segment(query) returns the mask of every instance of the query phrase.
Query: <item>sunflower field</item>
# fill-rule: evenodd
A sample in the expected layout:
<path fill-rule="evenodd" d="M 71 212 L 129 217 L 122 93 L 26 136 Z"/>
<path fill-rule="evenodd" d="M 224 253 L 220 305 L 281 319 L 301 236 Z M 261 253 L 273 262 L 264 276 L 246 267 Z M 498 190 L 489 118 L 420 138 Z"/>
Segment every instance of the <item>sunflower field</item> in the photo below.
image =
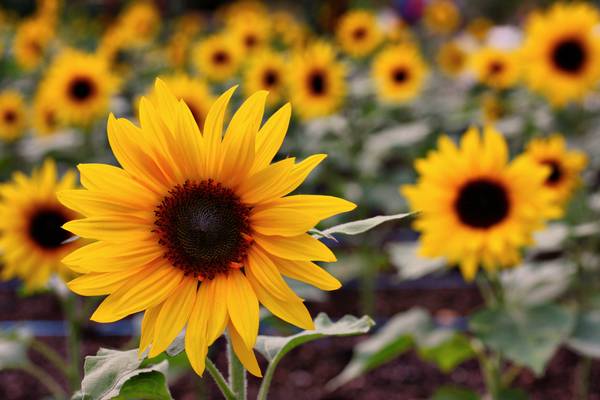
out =
<path fill-rule="evenodd" d="M 334 1 L 0 0 L 0 400 L 330 399 L 371 400 L 600 400 L 600 5 L 582 0 L 422 0 Z"/>

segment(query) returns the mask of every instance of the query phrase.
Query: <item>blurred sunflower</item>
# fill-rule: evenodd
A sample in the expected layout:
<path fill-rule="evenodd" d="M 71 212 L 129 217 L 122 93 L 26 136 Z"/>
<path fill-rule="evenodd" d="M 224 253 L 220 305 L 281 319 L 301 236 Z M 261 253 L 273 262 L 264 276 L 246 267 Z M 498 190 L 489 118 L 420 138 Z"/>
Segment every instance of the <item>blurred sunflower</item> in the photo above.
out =
<path fill-rule="evenodd" d="M 461 74 L 465 69 L 469 55 L 456 41 L 449 41 L 441 45 L 437 53 L 436 60 L 441 71 L 446 75 L 453 78 Z"/>
<path fill-rule="evenodd" d="M 528 157 L 522 155 L 509 163 L 507 145 L 500 133 L 488 126 L 481 137 L 477 129 L 471 128 L 464 135 L 458 148 L 446 135 L 439 138 L 438 149 L 429 153 L 427 157 L 416 161 L 415 166 L 420 176 L 417 184 L 402 186 L 401 191 L 408 200 L 411 210 L 420 212 L 414 225 L 415 229 L 421 232 L 420 254 L 427 257 L 446 257 L 449 263 L 458 263 L 465 279 L 472 280 L 480 266 L 492 272 L 501 267 L 509 267 L 517 265 L 520 259 L 520 248 L 531 243 L 532 231 L 542 227 L 546 218 L 558 216 L 560 211 L 550 190 L 544 184 L 550 172 L 549 168 L 541 166 Z"/>
<path fill-rule="evenodd" d="M 270 14 L 270 19 L 272 23 L 272 36 L 274 40 L 280 41 L 282 45 L 288 48 L 297 49 L 304 45 L 307 38 L 307 29 L 305 25 L 296 19 L 292 13 L 282 10 L 275 11 Z"/>
<path fill-rule="evenodd" d="M 53 94 L 59 112 L 58 117 L 61 122 L 65 124 L 88 125 L 107 112 L 110 97 L 118 87 L 118 81 L 111 73 L 106 59 L 98 55 L 87 54 L 73 50 L 64 50 L 52 63 L 43 82 L 49 92 Z"/>
<path fill-rule="evenodd" d="M 113 322 L 135 312 L 145 311 L 139 350 L 143 352 L 150 346 L 150 358 L 164 351 L 186 325 L 185 346 L 191 365 L 198 374 L 203 374 L 208 347 L 227 329 L 235 352 L 248 371 L 257 376 L 262 375 L 253 351 L 259 324 L 259 302 L 281 318 L 304 329 L 313 329 L 312 319 L 302 301 L 283 280 L 282 274 L 331 291 L 341 284 L 311 261 L 332 261 L 336 258 L 326 246 L 306 232 L 321 220 L 355 208 L 354 204 L 334 197 L 310 195 L 284 196 L 296 189 L 325 156 L 316 154 L 297 164 L 290 158 L 271 164 L 285 136 L 291 113 L 289 104 L 282 107 L 260 129 L 267 93 L 263 91 L 256 93 L 243 103 L 233 116 L 223 138 L 222 125 L 234 87 L 219 97 L 209 111 L 202 134 L 185 103 L 176 99 L 161 81 L 157 80 L 155 101 L 143 98 L 140 103 L 141 129 L 126 120 L 110 117 L 108 123 L 109 142 L 122 168 L 96 164 L 79 165 L 82 183 L 86 190 L 62 191 L 58 195 L 63 204 L 82 213 L 86 218 L 67 223 L 64 228 L 79 236 L 97 240 L 66 257 L 64 262 L 85 275 L 68 283 L 71 290 L 85 296 L 108 295 L 90 318 L 99 322 Z"/>
<path fill-rule="evenodd" d="M 0 138 L 6 141 L 12 141 L 20 137 L 23 133 L 25 129 L 27 120 L 25 103 L 22 96 L 19 92 L 12 90 L 6 90 L 1 92 L 0 93 Z"/>
<path fill-rule="evenodd" d="M 34 99 L 33 110 L 32 123 L 35 133 L 40 136 L 47 136 L 56 132 L 61 126 L 58 116 L 58 106 L 51 92 L 42 87 L 38 89 Z"/>
<path fill-rule="evenodd" d="M 379 99 L 388 103 L 401 103 L 409 101 L 419 95 L 424 85 L 428 73 L 428 69 L 417 47 L 409 44 L 399 44 L 397 45 L 389 46 L 376 55 L 373 61 L 371 75 L 376 87 Z"/>
<path fill-rule="evenodd" d="M 423 22 L 428 31 L 434 34 L 441 34 L 443 35 L 452 33 L 457 29 L 461 21 L 461 18 L 459 10 L 453 0 L 431 0 L 426 6 L 424 11 Z"/>
<path fill-rule="evenodd" d="M 269 43 L 270 37 L 270 21 L 266 15 L 254 13 L 243 13 L 229 19 L 226 29 L 227 34 L 231 36 L 231 38 L 244 53 L 244 55 L 248 55 L 264 49 Z"/>
<path fill-rule="evenodd" d="M 269 93 L 268 103 L 271 105 L 277 104 L 281 102 L 286 86 L 286 62 L 283 56 L 272 51 L 264 51 L 252 57 L 244 72 L 244 93 L 248 96 L 253 93 L 260 90 L 267 90 Z"/>
<path fill-rule="evenodd" d="M 18 65 L 25 70 L 31 70 L 39 66 L 43 59 L 47 48 L 54 35 L 54 30 L 47 20 L 40 18 L 32 18 L 26 20 L 20 24 L 15 34 L 13 44 L 14 57 Z"/>
<path fill-rule="evenodd" d="M 480 102 L 483 119 L 484 123 L 488 124 L 492 124 L 502 118 L 510 114 L 511 111 L 508 102 L 502 100 L 502 96 L 500 96 L 496 93 L 490 93 L 488 92 L 483 95 Z"/>
<path fill-rule="evenodd" d="M 562 203 L 566 202 L 580 182 L 580 175 L 587 163 L 587 156 L 582 152 L 574 150 L 568 150 L 563 136 L 559 134 L 555 134 L 547 138 L 537 138 L 532 140 L 528 145 L 525 154 L 529 156 L 536 162 L 550 167 L 551 173 L 546 177 L 545 185 L 554 192 L 556 193 L 558 200 Z"/>
<path fill-rule="evenodd" d="M 410 27 L 406 22 L 401 19 L 398 19 L 393 21 L 385 30 L 385 38 L 389 41 L 395 43 L 414 43 L 415 39 L 414 35 Z"/>
<path fill-rule="evenodd" d="M 33 171 L 30 178 L 19 172 L 14 174 L 13 180 L 0 186 L 0 246 L 4 267 L 1 273 L 2 279 L 7 280 L 17 277 L 23 280 L 27 290 L 34 290 L 44 287 L 52 274 L 56 273 L 67 281 L 72 275 L 61 261 L 64 256 L 78 247 L 80 243 L 72 242 L 65 243 L 72 235 L 60 227 L 66 222 L 78 216 L 59 203 L 55 194 L 57 190 L 73 189 L 75 185 L 75 171 L 67 171 L 61 180 L 57 180 L 56 164 L 50 159 L 45 161 L 41 169 Z"/>
<path fill-rule="evenodd" d="M 340 19 L 336 32 L 337 40 L 344 52 L 354 57 L 363 57 L 372 53 L 381 42 L 383 38 L 383 33 L 378 24 L 374 14 L 365 10 L 353 10 L 344 14 Z"/>
<path fill-rule="evenodd" d="M 155 5 L 150 1 L 137 1 L 128 6 L 119 16 L 117 25 L 127 39 L 127 45 L 131 47 L 144 46 L 152 42 L 157 34 L 160 27 L 161 16 Z"/>
<path fill-rule="evenodd" d="M 230 36 L 222 34 L 215 34 L 203 40 L 196 45 L 193 50 L 193 56 L 195 65 L 199 72 L 209 79 L 218 82 L 222 82 L 232 78 L 237 72 L 240 66 L 242 59 L 242 50 L 236 42 L 232 40 Z"/>
<path fill-rule="evenodd" d="M 181 33 L 176 33 L 172 35 L 167 44 L 166 50 L 167 56 L 169 63 L 172 67 L 176 69 L 183 68 L 188 61 L 188 56 L 191 43 L 191 39 L 187 34 Z"/>
<path fill-rule="evenodd" d="M 128 69 L 127 63 L 125 62 L 126 55 L 128 48 L 128 34 L 121 29 L 117 29 L 113 27 L 108 29 L 102 36 L 96 52 L 100 56 L 105 58 L 110 65 L 118 70 L 122 73 Z"/>
<path fill-rule="evenodd" d="M 561 106 L 570 101 L 580 100 L 593 90 L 600 79 L 600 38 L 596 30 L 600 20 L 600 15 L 594 6 L 583 3 L 557 3 L 548 10 L 533 13 L 528 19 L 525 30 L 525 40 L 522 49 L 524 75 L 527 85 L 533 90 L 545 95 L 554 106 Z"/>
<path fill-rule="evenodd" d="M 301 118 L 308 119 L 329 115 L 337 111 L 344 99 L 346 92 L 346 84 L 345 80 L 346 70 L 345 66 L 336 60 L 336 54 L 332 46 L 325 42 L 317 42 L 309 45 L 306 49 L 296 52 L 288 68 L 288 82 L 291 101 Z"/>
<path fill-rule="evenodd" d="M 493 22 L 486 18 L 482 17 L 478 17 L 469 22 L 465 30 L 476 39 L 482 42 L 485 40 L 488 33 L 493 26 Z"/>
<path fill-rule="evenodd" d="M 517 82 L 519 78 L 520 68 L 517 57 L 514 52 L 491 47 L 483 47 L 472 54 L 470 60 L 471 67 L 478 81 L 488 86 L 498 89 L 505 89 L 514 86 Z"/>

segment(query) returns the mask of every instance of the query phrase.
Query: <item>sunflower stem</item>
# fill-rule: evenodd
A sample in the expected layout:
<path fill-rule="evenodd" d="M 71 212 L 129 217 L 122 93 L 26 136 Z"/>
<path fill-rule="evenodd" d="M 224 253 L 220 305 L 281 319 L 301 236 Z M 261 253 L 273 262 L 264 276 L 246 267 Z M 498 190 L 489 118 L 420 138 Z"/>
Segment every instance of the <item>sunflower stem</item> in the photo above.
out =
<path fill-rule="evenodd" d="M 32 338 L 29 345 L 30 345 L 31 349 L 35 351 L 44 357 L 55 367 L 68 378 L 69 376 L 69 368 L 62 356 L 51 347 L 42 341 L 35 338 Z"/>
<path fill-rule="evenodd" d="M 259 391 L 257 396 L 257 400 L 267 400 L 269 391 L 271 384 L 272 379 L 275 371 L 275 369 L 278 363 L 276 362 L 270 362 L 268 366 L 264 376 L 261 383 Z"/>
<path fill-rule="evenodd" d="M 29 374 L 38 380 L 41 384 L 47 388 L 54 398 L 59 399 L 67 399 L 68 397 L 66 392 L 56 380 L 50 375 L 42 369 L 35 365 L 27 362 L 27 364 L 18 368 Z"/>
<path fill-rule="evenodd" d="M 246 372 L 244 367 L 239 359 L 235 353 L 232 345 L 231 340 L 228 336 L 227 346 L 227 350 L 229 366 L 229 380 L 230 386 L 235 394 L 237 400 L 246 400 L 246 391 L 247 387 Z"/>
<path fill-rule="evenodd" d="M 80 331 L 81 329 L 76 307 L 77 307 L 77 297 L 71 293 L 69 293 L 64 300 L 63 305 L 64 310 L 68 323 L 68 329 L 67 344 L 69 360 L 69 381 L 70 389 L 74 391 L 80 388 L 81 380 L 81 338 Z"/>
<path fill-rule="evenodd" d="M 221 373 L 212 361 L 207 357 L 206 360 L 206 368 L 209 373 L 222 393 L 226 400 L 235 400 L 237 399 L 236 395 L 229 386 L 227 382 Z"/>

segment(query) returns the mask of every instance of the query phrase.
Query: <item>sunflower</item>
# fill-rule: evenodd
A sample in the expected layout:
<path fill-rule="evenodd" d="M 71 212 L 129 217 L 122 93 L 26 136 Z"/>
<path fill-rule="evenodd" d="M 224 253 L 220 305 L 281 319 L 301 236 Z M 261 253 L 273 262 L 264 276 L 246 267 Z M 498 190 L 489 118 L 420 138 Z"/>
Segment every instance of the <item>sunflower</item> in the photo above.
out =
<path fill-rule="evenodd" d="M 235 42 L 238 47 L 242 49 L 245 55 L 249 55 L 263 49 L 269 44 L 271 24 L 267 15 L 260 14 L 252 12 L 245 12 L 237 15 L 228 19 L 226 30 L 227 34 L 231 36 L 231 40 Z"/>
<path fill-rule="evenodd" d="M 7 141 L 12 141 L 20 137 L 23 133 L 26 126 L 26 107 L 22 96 L 19 92 L 12 90 L 6 90 L 0 93 L 0 138 Z"/>
<path fill-rule="evenodd" d="M 233 116 L 223 138 L 222 128 L 227 106 L 235 88 L 229 90 L 217 99 L 208 113 L 202 135 L 187 105 L 172 95 L 162 81 L 157 80 L 154 99 L 143 98 L 140 103 L 140 128 L 123 119 L 108 118 L 108 138 L 113 151 L 122 168 L 96 164 L 79 165 L 84 190 L 58 192 L 64 205 L 82 213 L 86 218 L 67 223 L 64 228 L 79 236 L 97 240 L 67 256 L 63 261 L 84 275 L 70 282 L 69 287 L 78 294 L 90 296 L 109 294 L 90 318 L 99 322 L 115 321 L 135 312 L 145 311 L 139 348 L 141 353 L 150 347 L 149 357 L 162 353 L 186 325 L 185 347 L 190 363 L 198 374 L 202 374 L 208 347 L 227 329 L 235 352 L 249 372 L 259 377 L 261 373 L 252 349 L 258 332 L 260 302 L 280 318 L 306 329 L 314 327 L 302 300 L 285 283 L 282 274 L 330 291 L 340 286 L 338 281 L 312 262 L 336 260 L 329 248 L 305 232 L 322 219 L 353 209 L 355 204 L 334 197 L 306 195 L 285 196 L 297 187 L 325 156 L 316 154 L 296 164 L 293 157 L 270 164 L 285 136 L 291 113 L 289 104 L 282 107 L 260 129 L 267 93 L 261 90 L 244 102 Z"/>
<path fill-rule="evenodd" d="M 421 91 L 425 82 L 428 73 L 428 69 L 420 54 L 419 50 L 413 45 L 405 44 L 398 44 L 386 48 L 376 55 L 372 66 L 371 75 L 376 87 L 378 96 L 383 101 L 389 103 L 403 103 L 414 99 Z"/>
<path fill-rule="evenodd" d="M 242 51 L 237 42 L 231 39 L 230 35 L 217 34 L 209 37 L 203 40 L 196 45 L 193 50 L 193 56 L 195 65 L 199 72 L 209 79 L 220 82 L 226 81 L 234 76 L 237 72 L 241 63 Z"/>
<path fill-rule="evenodd" d="M 546 187 L 555 192 L 558 200 L 562 203 L 566 202 L 580 182 L 580 174 L 587 164 L 587 158 L 584 153 L 576 150 L 568 150 L 563 136 L 557 133 L 546 138 L 535 138 L 527 145 L 526 154 L 539 164 L 549 166 L 552 172 L 547 176 L 545 183 Z"/>
<path fill-rule="evenodd" d="M 152 42 L 159 30 L 161 18 L 159 11 L 153 3 L 149 1 L 137 1 L 125 9 L 119 16 L 117 23 L 118 29 L 122 30 L 127 38 L 127 45 L 130 47 L 145 46 Z"/>
<path fill-rule="evenodd" d="M 525 30 L 525 39 L 522 50 L 524 77 L 527 84 L 531 89 L 545 95 L 554 106 L 561 106 L 568 102 L 582 99 L 595 87 L 600 78 L 600 39 L 596 30 L 600 20 L 600 15 L 594 6 L 583 3 L 557 3 L 548 10 L 543 12 L 536 12 L 528 18 Z"/>
<path fill-rule="evenodd" d="M 13 180 L 0 186 L 0 245 L 4 267 L 2 271 L 2 279 L 7 280 L 16 277 L 23 279 L 27 290 L 33 290 L 44 287 L 52 273 L 57 273 L 64 279 L 70 279 L 72 276 L 60 261 L 64 256 L 79 246 L 77 242 L 65 242 L 71 237 L 70 233 L 61 228 L 63 224 L 78 216 L 58 202 L 55 191 L 75 188 L 75 171 L 67 171 L 61 180 L 57 180 L 56 164 L 49 159 L 29 177 L 19 172 L 15 173 Z"/>
<path fill-rule="evenodd" d="M 509 267 L 517 265 L 520 259 L 520 249 L 532 242 L 532 231 L 541 227 L 546 218 L 558 216 L 560 212 L 553 195 L 543 184 L 551 171 L 523 155 L 509 162 L 507 145 L 500 133 L 489 127 L 484 129 L 482 138 L 476 128 L 469 129 L 463 137 L 459 148 L 445 135 L 439 139 L 438 150 L 434 150 L 424 159 L 417 160 L 415 166 L 420 176 L 417 184 L 402 187 L 401 191 L 406 197 L 412 210 L 420 212 L 414 226 L 421 233 L 420 254 L 427 257 L 446 257 L 450 264 L 458 263 L 465 279 L 473 280 L 479 265 L 492 272 L 501 267 Z"/>
<path fill-rule="evenodd" d="M 343 50 L 348 54 L 354 57 L 363 57 L 371 54 L 381 42 L 383 38 L 383 33 L 378 25 L 376 17 L 371 12 L 364 10 L 353 10 L 344 14 L 341 18 L 337 27 L 336 34 L 338 42 Z"/>
<path fill-rule="evenodd" d="M 345 66 L 336 60 L 336 54 L 332 46 L 324 42 L 317 42 L 309 45 L 306 49 L 296 52 L 288 68 L 288 81 L 291 100 L 301 118 L 308 119 L 329 115 L 335 112 L 340 107 L 346 93 L 346 84 L 345 80 L 346 70 Z"/>
<path fill-rule="evenodd" d="M 47 136 L 56 132 L 61 126 L 58 116 L 58 107 L 52 94 L 43 85 L 38 90 L 34 98 L 33 111 L 33 116 L 32 125 L 36 134 L 40 136 Z"/>
<path fill-rule="evenodd" d="M 460 44 L 455 41 L 449 41 L 441 45 L 437 53 L 436 61 L 441 71 L 446 75 L 450 77 L 455 77 L 461 74 L 465 69 L 469 55 L 462 47 Z"/>
<path fill-rule="evenodd" d="M 58 117 L 61 122 L 66 124 L 87 125 L 107 112 L 110 96 L 116 91 L 118 81 L 111 73 L 106 59 L 98 55 L 87 54 L 73 50 L 66 50 L 55 59 L 43 81 L 43 85 L 47 85 L 47 90 L 52 93 L 57 104 Z"/>
<path fill-rule="evenodd" d="M 424 24 L 428 31 L 434 34 L 440 34 L 444 35 L 454 32 L 458 27 L 461 21 L 460 13 L 456 4 L 451 0 L 431 0 L 425 8 L 423 19 Z"/>
<path fill-rule="evenodd" d="M 20 24 L 14 37 L 13 46 L 14 56 L 17 63 L 20 67 L 26 70 L 31 70 L 39 66 L 43 59 L 47 48 L 54 35 L 54 29 L 46 19 L 38 18 L 32 18 L 26 20 Z"/>
<path fill-rule="evenodd" d="M 485 40 L 488 33 L 493 26 L 493 22 L 486 18 L 482 17 L 478 17 L 474 19 L 467 25 L 466 30 L 469 34 L 482 43 Z"/>
<path fill-rule="evenodd" d="M 272 25 L 272 35 L 273 39 L 278 40 L 284 46 L 288 48 L 297 49 L 303 46 L 306 42 L 308 29 L 303 22 L 297 20 L 291 12 L 280 10 L 270 13 L 270 18 Z"/>
<path fill-rule="evenodd" d="M 285 79 L 286 75 L 286 62 L 283 56 L 277 53 L 270 51 L 264 51 L 252 57 L 244 73 L 244 91 L 247 96 L 259 90 L 267 90 L 270 95 L 268 101 L 270 105 L 278 104 L 282 100 L 286 85 Z"/>
<path fill-rule="evenodd" d="M 491 47 L 484 47 L 472 54 L 470 60 L 471 67 L 478 81 L 488 86 L 498 89 L 505 89 L 514 86 L 519 78 L 520 68 L 517 58 L 514 52 Z"/>

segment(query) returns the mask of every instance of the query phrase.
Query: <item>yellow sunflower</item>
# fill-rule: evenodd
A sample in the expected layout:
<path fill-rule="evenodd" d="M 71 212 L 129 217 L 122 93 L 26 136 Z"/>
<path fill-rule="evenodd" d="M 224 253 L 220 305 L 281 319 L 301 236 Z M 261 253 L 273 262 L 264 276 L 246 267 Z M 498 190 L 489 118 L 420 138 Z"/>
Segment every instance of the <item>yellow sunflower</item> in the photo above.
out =
<path fill-rule="evenodd" d="M 583 3 L 557 3 L 546 11 L 536 12 L 529 17 L 525 29 L 525 40 L 521 51 L 525 82 L 531 89 L 546 96 L 553 105 L 561 106 L 568 102 L 580 100 L 594 89 L 600 78 L 600 37 L 596 29 L 600 21 L 600 15 L 594 6 Z"/>
<path fill-rule="evenodd" d="M 57 104 L 58 117 L 61 122 L 66 124 L 87 125 L 107 113 L 110 97 L 118 87 L 118 81 L 111 73 L 106 59 L 98 55 L 87 54 L 73 50 L 66 50 L 54 59 L 42 84 L 47 86 L 47 90 L 52 93 Z"/>
<path fill-rule="evenodd" d="M 61 126 L 58 116 L 58 106 L 52 93 L 42 86 L 35 95 L 33 107 L 33 116 L 32 125 L 36 134 L 40 136 L 47 136 L 56 132 Z"/>
<path fill-rule="evenodd" d="M 423 22 L 428 31 L 434 34 L 440 34 L 444 35 L 454 32 L 458 27 L 461 21 L 461 18 L 459 10 L 453 0 L 431 0 L 427 5 L 424 11 Z"/>
<path fill-rule="evenodd" d="M 344 14 L 339 21 L 336 32 L 337 40 L 344 52 L 354 57 L 363 57 L 372 53 L 381 42 L 383 38 L 383 33 L 377 22 L 377 20 L 374 14 L 365 10 L 353 10 Z"/>
<path fill-rule="evenodd" d="M 46 160 L 41 168 L 33 171 L 31 178 L 19 172 L 14 174 L 13 180 L 0 186 L 0 247 L 4 264 L 2 279 L 7 280 L 17 277 L 23 280 L 27 290 L 34 290 L 45 286 L 52 274 L 57 273 L 64 279 L 70 279 L 72 275 L 60 260 L 80 245 L 75 242 L 66 242 L 72 235 L 60 227 L 66 222 L 78 216 L 59 203 L 55 194 L 57 190 L 67 190 L 75 187 L 75 172 L 70 170 L 66 172 L 61 180 L 57 180 L 57 173 L 54 161 Z"/>
<path fill-rule="evenodd" d="M 455 41 L 449 41 L 441 45 L 437 53 L 436 60 L 441 71 L 446 75 L 453 78 L 461 74 L 465 69 L 469 56 L 467 52 Z"/>
<path fill-rule="evenodd" d="M 122 30 L 127 38 L 127 44 L 129 47 L 144 46 L 152 42 L 157 34 L 160 27 L 161 16 L 155 5 L 150 1 L 136 1 L 126 8 L 119 17 L 117 24 L 118 28 Z"/>
<path fill-rule="evenodd" d="M 293 14 L 290 12 L 282 10 L 271 12 L 270 17 L 272 24 L 272 35 L 273 39 L 280 41 L 282 45 L 288 48 L 297 49 L 301 47 L 305 44 L 307 37 L 307 32 L 308 30 L 304 23 L 295 18 Z"/>
<path fill-rule="evenodd" d="M 40 18 L 32 18 L 26 20 L 19 25 L 13 40 L 13 48 L 15 60 L 20 67 L 26 70 L 31 70 L 39 66 L 43 59 L 47 48 L 54 35 L 54 30 L 47 20 Z"/>
<path fill-rule="evenodd" d="M 458 264 L 465 279 L 472 281 L 480 265 L 492 272 L 498 268 L 515 266 L 519 262 L 521 248 L 531 243 L 533 231 L 543 226 L 545 218 L 558 216 L 560 211 L 550 190 L 544 184 L 550 172 L 548 168 L 540 165 L 523 155 L 509 162 L 507 145 L 500 133 L 488 126 L 481 137 L 476 127 L 469 129 L 464 135 L 458 148 L 446 135 L 439 138 L 438 149 L 429 153 L 427 157 L 416 161 L 415 166 L 419 174 L 418 184 L 401 187 L 401 191 L 406 197 L 412 210 L 420 212 L 413 227 L 421 233 L 420 254 L 427 257 L 446 257 L 449 263 Z"/>
<path fill-rule="evenodd" d="M 70 282 L 69 287 L 78 294 L 89 296 L 109 295 L 90 318 L 99 322 L 113 322 L 135 312 L 145 311 L 139 348 L 141 353 L 150 347 L 150 358 L 164 351 L 186 325 L 185 346 L 190 363 L 198 374 L 203 374 L 208 347 L 227 329 L 235 352 L 248 371 L 257 376 L 261 374 L 253 351 L 259 324 L 259 302 L 280 318 L 305 329 L 314 327 L 303 301 L 285 283 L 282 274 L 328 290 L 337 289 L 341 283 L 311 261 L 332 261 L 336 258 L 327 247 L 306 232 L 324 218 L 353 209 L 355 204 L 334 197 L 310 195 L 290 195 L 325 156 L 316 154 L 297 164 L 292 157 L 270 164 L 285 136 L 291 113 L 290 104 L 285 105 L 260 127 L 267 95 L 265 91 L 257 92 L 244 102 L 233 116 L 223 137 L 222 130 L 227 106 L 235 88 L 229 90 L 217 99 L 208 114 L 202 134 L 185 102 L 176 100 L 162 81 L 157 80 L 154 99 L 142 99 L 140 103 L 141 128 L 111 115 L 108 122 L 108 138 L 113 151 L 122 168 L 98 164 L 82 164 L 79 169 L 84 190 L 58 192 L 62 203 L 87 217 L 67 223 L 64 227 L 76 235 L 97 241 L 76 251 L 65 258 L 65 263 L 84 275 Z"/>
<path fill-rule="evenodd" d="M 19 92 L 12 90 L 6 90 L 1 92 L 0 93 L 0 138 L 7 141 L 12 141 L 20 137 L 23 133 L 25 129 L 27 120 L 25 103 L 22 96 Z"/>
<path fill-rule="evenodd" d="M 240 66 L 242 59 L 242 50 L 239 46 L 230 36 L 222 34 L 215 34 L 203 40 L 196 45 L 193 50 L 193 55 L 195 66 L 202 75 L 213 81 L 222 82 L 232 78 L 237 72 Z"/>
<path fill-rule="evenodd" d="M 283 97 L 286 86 L 286 61 L 283 56 L 272 51 L 264 51 L 259 54 L 255 55 L 250 61 L 244 72 L 244 93 L 248 96 L 253 93 L 260 90 L 267 90 L 269 93 L 268 103 L 272 105 L 280 103 Z"/>
<path fill-rule="evenodd" d="M 271 26 L 270 21 L 267 15 L 260 14 L 252 12 L 247 12 L 228 18 L 226 30 L 227 34 L 231 36 L 231 40 L 235 42 L 239 48 L 243 50 L 244 55 L 249 55 L 263 49 L 268 46 L 270 38 L 270 32 Z"/>
<path fill-rule="evenodd" d="M 514 86 L 519 79 L 520 67 L 517 57 L 513 51 L 504 50 L 492 47 L 484 47 L 472 54 L 470 60 L 471 67 L 478 81 L 488 86 L 498 89 L 505 89 Z"/>
<path fill-rule="evenodd" d="M 493 26 L 493 22 L 485 17 L 478 17 L 474 19 L 467 25 L 466 30 L 470 34 L 475 38 L 481 42 L 485 40 L 488 33 Z"/>
<path fill-rule="evenodd" d="M 587 158 L 584 153 L 576 150 L 568 150 L 564 137 L 558 133 L 546 138 L 537 138 L 532 140 L 528 145 L 526 151 L 526 155 L 530 156 L 537 163 L 551 167 L 551 173 L 546 177 L 545 185 L 551 190 L 556 193 L 557 199 L 562 203 L 566 202 L 570 197 L 573 191 L 580 184 L 580 174 L 587 164 Z"/>
<path fill-rule="evenodd" d="M 389 103 L 403 103 L 411 100 L 420 94 L 428 74 L 428 69 L 424 61 L 421 56 L 420 52 L 416 46 L 408 44 L 399 44 L 397 45 L 389 46 L 376 55 L 373 61 L 371 75 L 376 87 L 378 97 L 383 101 Z"/>
<path fill-rule="evenodd" d="M 325 42 L 317 42 L 309 45 L 306 49 L 296 52 L 288 68 L 288 77 L 289 91 L 292 103 L 296 109 L 299 116 L 305 120 L 332 114 L 342 105 L 346 92 L 346 84 L 345 80 L 346 70 L 345 66 L 336 59 L 336 54 L 332 46 Z"/>

